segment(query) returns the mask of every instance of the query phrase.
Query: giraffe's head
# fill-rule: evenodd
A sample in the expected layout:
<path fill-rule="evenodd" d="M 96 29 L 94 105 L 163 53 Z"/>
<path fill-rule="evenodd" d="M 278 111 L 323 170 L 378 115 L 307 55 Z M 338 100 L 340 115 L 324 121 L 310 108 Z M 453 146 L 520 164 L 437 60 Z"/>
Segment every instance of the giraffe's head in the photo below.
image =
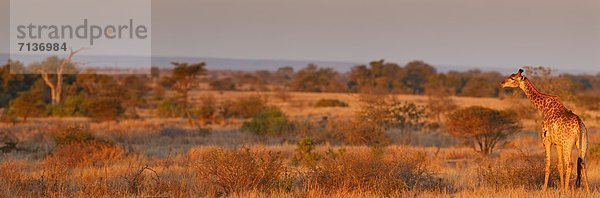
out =
<path fill-rule="evenodd" d="M 520 87 L 521 83 L 525 80 L 525 76 L 523 74 L 523 70 L 521 69 L 519 69 L 517 73 L 513 74 L 512 74 L 503 80 L 500 85 L 501 88 L 515 88 Z"/>

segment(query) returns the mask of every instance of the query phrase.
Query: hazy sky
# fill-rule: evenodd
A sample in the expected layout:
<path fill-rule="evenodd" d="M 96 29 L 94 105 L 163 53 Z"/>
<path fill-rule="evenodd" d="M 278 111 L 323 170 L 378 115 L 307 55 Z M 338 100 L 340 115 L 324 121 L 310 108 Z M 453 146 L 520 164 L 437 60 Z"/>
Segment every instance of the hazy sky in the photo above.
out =
<path fill-rule="evenodd" d="M 437 65 L 455 65 L 479 67 L 514 67 L 518 65 L 544 65 L 564 70 L 569 67 L 600 72 L 600 1 L 594 0 L 573 1 L 555 0 L 505 0 L 501 1 L 479 0 L 285 0 L 154 0 L 152 7 L 152 50 L 154 55 L 266 59 L 321 60 L 358 62 L 362 63 L 381 58 L 400 63 L 418 59 Z M 6 0 L 1 0 L 0 7 L 5 8 Z M 5 13 L 0 23 L 6 23 Z M 8 35 L 2 29 L 0 35 Z"/>

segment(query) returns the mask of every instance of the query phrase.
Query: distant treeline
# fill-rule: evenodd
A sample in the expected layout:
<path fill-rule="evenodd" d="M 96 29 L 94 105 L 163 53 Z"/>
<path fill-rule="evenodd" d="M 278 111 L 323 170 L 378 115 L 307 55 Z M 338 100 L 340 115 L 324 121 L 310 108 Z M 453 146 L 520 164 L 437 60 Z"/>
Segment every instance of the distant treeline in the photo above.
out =
<path fill-rule="evenodd" d="M 298 71 L 294 71 L 293 67 L 281 67 L 274 71 L 261 70 L 252 72 L 230 71 L 209 71 L 209 75 L 204 80 L 214 90 L 259 90 L 272 91 L 282 89 L 292 91 L 315 92 L 369 92 L 407 94 L 446 95 L 455 96 L 486 97 L 499 97 L 503 91 L 498 86 L 501 81 L 510 74 L 503 74 L 496 72 L 483 72 L 479 70 L 457 71 L 451 71 L 444 73 L 437 72 L 435 67 L 422 61 L 413 61 L 403 65 L 380 60 L 371 62 L 367 65 L 356 65 L 349 72 L 341 73 L 331 68 L 317 66 L 312 64 Z M 600 91 L 600 74 L 582 74 L 578 75 L 568 74 L 553 75 L 550 69 L 543 67 L 526 67 L 527 72 L 537 85 L 544 91 L 560 95 L 567 91 L 572 95 L 587 94 L 597 95 Z"/>
<path fill-rule="evenodd" d="M 80 71 L 75 63 L 64 66 L 65 61 L 55 57 L 50 57 L 42 61 L 25 66 L 17 61 L 9 61 L 0 68 L 0 109 L 4 109 L 3 118 L 14 116 L 26 117 L 55 115 L 62 116 L 86 116 L 101 119 L 113 119 L 117 116 L 135 117 L 137 108 L 154 108 L 169 97 L 168 92 L 172 91 L 178 94 L 172 99 L 184 106 L 188 106 L 188 92 L 194 90 L 249 91 L 346 92 L 412 94 L 441 96 L 499 97 L 514 91 L 501 89 L 497 86 L 507 74 L 501 74 L 497 72 L 483 72 L 479 70 L 455 71 L 440 73 L 433 66 L 421 61 L 413 61 L 403 65 L 380 60 L 371 62 L 367 65 L 357 65 L 348 72 L 341 73 L 331 68 L 311 64 L 297 71 L 290 67 L 281 67 L 274 71 L 261 70 L 255 71 L 206 71 L 204 63 L 188 65 L 184 63 L 174 63 L 174 69 L 164 69 L 152 68 L 150 75 L 98 75 L 91 71 Z M 600 74 L 583 74 L 577 75 L 567 74 L 553 75 L 549 69 L 544 67 L 525 67 L 527 74 L 542 92 L 561 96 L 562 100 L 575 102 L 589 109 L 598 109 L 600 98 Z M 43 71 L 55 71 L 62 63 L 66 72 L 61 76 Z"/>

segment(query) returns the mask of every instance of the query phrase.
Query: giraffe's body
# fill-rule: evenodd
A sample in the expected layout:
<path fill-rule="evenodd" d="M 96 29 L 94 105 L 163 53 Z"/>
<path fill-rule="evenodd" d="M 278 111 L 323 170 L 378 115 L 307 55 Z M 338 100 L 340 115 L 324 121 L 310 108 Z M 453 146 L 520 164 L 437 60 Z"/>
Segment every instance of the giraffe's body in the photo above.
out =
<path fill-rule="evenodd" d="M 572 168 L 571 153 L 575 144 L 578 155 L 578 170 L 577 185 L 579 185 L 581 173 L 583 174 L 584 183 L 587 190 L 587 175 L 585 167 L 587 148 L 587 131 L 583 122 L 578 116 L 564 106 L 558 97 L 542 93 L 536 89 L 532 82 L 521 74 L 523 70 L 519 70 L 518 74 L 513 74 L 507 78 L 502 82 L 501 87 L 517 87 L 524 91 L 527 97 L 538 110 L 542 112 L 543 116 L 542 129 L 540 135 L 546 151 L 545 168 L 545 180 L 543 189 L 547 188 L 550 169 L 550 154 L 552 145 L 556 146 L 558 158 L 558 167 L 562 189 L 568 187 Z"/>

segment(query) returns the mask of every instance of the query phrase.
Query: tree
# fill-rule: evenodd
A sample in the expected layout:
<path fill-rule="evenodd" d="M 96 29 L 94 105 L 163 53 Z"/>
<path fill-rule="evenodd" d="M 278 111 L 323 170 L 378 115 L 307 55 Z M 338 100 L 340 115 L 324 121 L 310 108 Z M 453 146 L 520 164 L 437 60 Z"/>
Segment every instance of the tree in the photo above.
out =
<path fill-rule="evenodd" d="M 581 85 L 570 78 L 569 75 L 563 74 L 556 76 L 550 68 L 541 66 L 533 67 L 529 66 L 525 66 L 524 69 L 526 74 L 525 76 L 534 82 L 536 86 L 541 92 L 559 96 L 563 101 L 576 101 L 576 93 L 583 89 Z"/>
<path fill-rule="evenodd" d="M 400 76 L 403 70 L 400 66 L 394 63 L 386 63 L 385 60 L 377 60 L 369 63 L 369 67 L 362 65 L 357 66 L 353 67 L 349 75 L 349 79 L 348 88 L 353 91 L 365 91 L 386 93 L 397 92 L 401 92 L 403 88 L 402 83 Z"/>
<path fill-rule="evenodd" d="M 412 94 L 422 94 L 424 91 L 424 86 L 427 82 L 429 77 L 436 74 L 436 69 L 432 66 L 422 61 L 412 61 L 407 64 L 404 69 L 405 74 L 402 79 L 406 87 L 410 89 Z"/>
<path fill-rule="evenodd" d="M 461 90 L 461 96 L 482 97 L 497 97 L 499 92 L 498 82 L 499 82 L 504 78 L 501 74 L 497 72 L 482 72 L 478 70 L 472 70 L 466 72 L 465 78 L 466 82 Z"/>
<path fill-rule="evenodd" d="M 338 91 L 340 90 L 342 86 L 339 80 L 339 75 L 334 69 L 330 68 L 320 68 L 316 65 L 310 63 L 307 67 L 297 72 L 294 76 L 290 84 L 292 89 L 298 91 L 315 92 Z"/>
<path fill-rule="evenodd" d="M 132 75 L 128 75 L 122 79 L 119 87 L 121 87 L 123 91 L 120 98 L 122 98 L 121 102 L 126 110 L 128 116 L 134 117 L 138 117 L 137 111 L 137 107 L 141 106 L 146 103 L 145 99 L 151 90 L 147 83 L 149 79 L 145 76 Z"/>
<path fill-rule="evenodd" d="M 74 67 L 72 64 L 72 57 L 78 53 L 83 49 L 76 50 L 70 49 L 70 52 L 68 56 L 58 64 L 54 64 L 58 61 L 56 57 L 51 57 L 44 62 L 42 64 L 40 68 L 37 68 L 37 72 L 40 73 L 42 78 L 46 84 L 51 90 L 51 94 L 52 104 L 55 105 L 60 104 L 61 100 L 63 84 L 63 75 L 69 66 Z M 55 74 L 55 79 L 50 78 L 50 74 Z"/>
<path fill-rule="evenodd" d="M 25 123 L 29 117 L 37 116 L 41 114 L 44 110 L 45 104 L 42 99 L 42 97 L 34 92 L 27 91 L 25 92 L 21 92 L 10 104 L 10 110 L 17 116 L 22 117 Z"/>
<path fill-rule="evenodd" d="M 173 88 L 177 93 L 175 100 L 180 103 L 183 107 L 188 120 L 188 124 L 194 125 L 190 111 L 189 103 L 188 99 L 190 99 L 188 95 L 191 90 L 197 86 L 196 80 L 199 75 L 205 75 L 206 71 L 205 66 L 207 65 L 203 62 L 194 64 L 171 62 L 175 67 L 172 72 L 171 80 L 173 83 Z"/>
<path fill-rule="evenodd" d="M 457 110 L 448 115 L 446 124 L 447 126 L 447 132 L 456 137 L 463 140 L 465 144 L 472 146 L 476 150 L 486 156 L 492 153 L 493 149 L 500 144 L 505 143 L 508 137 L 518 132 L 522 128 L 514 112 L 506 111 L 500 111 L 478 106 L 473 106 L 458 110 Z"/>
<path fill-rule="evenodd" d="M 23 64 L 17 61 L 8 60 L 0 69 L 0 84 L 1 82 L 0 91 L 0 108 L 7 107 L 10 100 L 14 99 L 19 93 L 30 89 L 37 80 L 36 76 L 32 75 L 25 75 L 25 69 L 23 66 Z"/>

